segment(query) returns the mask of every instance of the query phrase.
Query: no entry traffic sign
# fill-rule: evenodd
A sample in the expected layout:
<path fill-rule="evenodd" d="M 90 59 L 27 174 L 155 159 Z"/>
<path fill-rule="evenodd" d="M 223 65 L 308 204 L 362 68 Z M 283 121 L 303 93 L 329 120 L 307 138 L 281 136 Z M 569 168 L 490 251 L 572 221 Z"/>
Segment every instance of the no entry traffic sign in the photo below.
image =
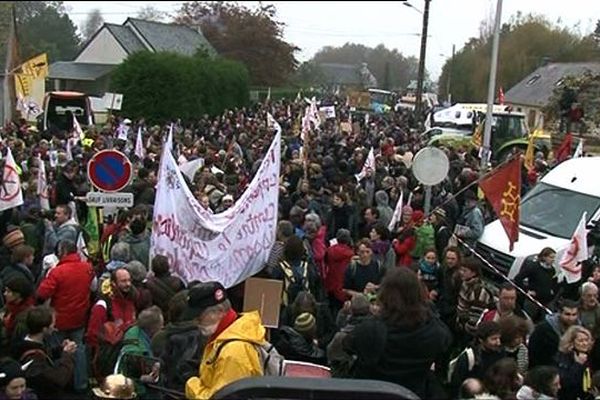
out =
<path fill-rule="evenodd" d="M 87 168 L 88 176 L 92 184 L 100 190 L 107 192 L 115 192 L 121 190 L 129 184 L 132 173 L 132 165 L 128 158 L 121 152 L 114 150 L 104 150 L 95 154 L 89 162 Z"/>

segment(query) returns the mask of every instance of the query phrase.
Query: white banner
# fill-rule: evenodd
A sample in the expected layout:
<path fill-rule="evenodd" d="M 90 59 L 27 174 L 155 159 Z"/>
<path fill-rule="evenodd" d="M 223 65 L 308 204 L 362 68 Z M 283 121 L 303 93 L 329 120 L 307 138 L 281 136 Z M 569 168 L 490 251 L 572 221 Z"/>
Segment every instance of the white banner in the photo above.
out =
<path fill-rule="evenodd" d="M 275 239 L 278 211 L 278 205 L 281 135 L 278 131 L 256 174 L 248 188 L 231 208 L 219 214 L 212 214 L 200 205 L 186 184 L 167 144 L 163 149 L 154 209 L 151 245 L 151 257 L 158 254 L 166 255 L 173 272 L 187 282 L 198 280 L 203 282 L 218 281 L 228 288 L 233 286 L 259 271 L 263 268 Z"/>
<path fill-rule="evenodd" d="M 393 233 L 395 229 L 394 229 L 397 223 L 401 220 L 402 216 L 403 200 L 403 195 L 404 191 L 402 189 L 400 192 L 400 196 L 398 200 L 391 220 L 388 226 L 388 229 Z"/>
<path fill-rule="evenodd" d="M 320 107 L 319 110 L 321 112 L 325 115 L 326 119 L 333 119 L 336 117 L 335 106 L 322 106 L 324 107 Z"/>
<path fill-rule="evenodd" d="M 2 211 L 16 207 L 23 204 L 23 199 L 20 179 L 17 167 L 12 154 L 10 147 L 7 150 L 6 158 L 3 170 L 2 181 L 0 185 L 0 211 Z"/>
<path fill-rule="evenodd" d="M 45 210 L 50 210 L 49 200 L 49 196 L 47 180 L 46 175 L 45 164 L 43 160 L 38 155 L 38 166 L 37 189 L 37 194 L 39 197 L 40 207 Z"/>

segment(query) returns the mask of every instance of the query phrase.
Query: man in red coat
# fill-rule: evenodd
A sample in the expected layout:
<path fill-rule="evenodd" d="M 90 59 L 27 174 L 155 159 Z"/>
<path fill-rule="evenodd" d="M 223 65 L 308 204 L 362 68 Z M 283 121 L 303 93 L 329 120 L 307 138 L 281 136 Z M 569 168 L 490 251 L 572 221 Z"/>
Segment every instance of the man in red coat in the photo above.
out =
<path fill-rule="evenodd" d="M 83 392 L 87 389 L 88 378 L 86 349 L 83 343 L 84 330 L 88 312 L 90 307 L 90 290 L 96 278 L 92 266 L 86 261 L 82 261 L 79 255 L 77 246 L 74 242 L 65 240 L 59 243 L 58 255 L 60 260 L 57 266 L 50 270 L 39 286 L 37 293 L 37 297 L 42 300 L 50 299 L 51 305 L 55 310 L 57 335 L 61 342 L 67 339 L 74 341 L 77 345 L 77 350 L 75 354 L 75 365 L 74 386 L 75 390 Z"/>

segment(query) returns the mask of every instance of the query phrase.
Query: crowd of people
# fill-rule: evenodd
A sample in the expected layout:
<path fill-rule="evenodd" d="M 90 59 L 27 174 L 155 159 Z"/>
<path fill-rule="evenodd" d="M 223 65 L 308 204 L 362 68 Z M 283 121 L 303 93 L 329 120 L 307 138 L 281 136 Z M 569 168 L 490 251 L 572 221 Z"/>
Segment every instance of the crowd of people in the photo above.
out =
<path fill-rule="evenodd" d="M 84 139 L 61 131 L 40 132 L 24 123 L 10 124 L 2 133 L 2 153 L 9 147 L 19 168 L 24 204 L 0 213 L 0 281 L 3 305 L 0 354 L 0 399 L 133 398 L 158 399 L 178 393 L 190 399 L 208 399 L 222 387 L 244 377 L 275 374 L 280 358 L 326 366 L 335 378 L 374 379 L 400 384 L 422 398 L 591 399 L 600 394 L 600 349 L 595 340 L 600 333 L 599 267 L 587 262 L 582 282 L 566 287 L 559 283 L 553 266 L 557 249 L 545 248 L 510 282 L 485 274 L 483 262 L 460 243 L 475 244 L 492 214 L 477 194 L 478 164 L 476 149 L 444 147 L 450 163 L 448 178 L 433 188 L 432 213 L 424 215 L 424 191 L 411 173 L 412 158 L 423 145 L 416 116 L 406 109 L 371 115 L 351 111 L 340 98 L 323 98 L 321 102 L 335 105 L 336 114 L 301 135 L 305 101 L 279 101 L 226 111 L 222 115 L 173 124 L 176 159 L 182 164 L 202 157 L 204 163 L 187 183 L 201 205 L 215 214 L 231 207 L 249 183 L 274 135 L 266 120 L 270 112 L 283 129 L 277 234 L 267 262 L 258 276 L 283 281 L 279 326 L 267 335 L 258 312 L 242 313 L 244 282 L 228 290 L 218 282 L 184 282 L 172 272 L 166 256 L 150 257 L 150 235 L 160 153 L 168 126 L 151 126 L 145 122 L 111 117 L 102 128 L 88 127 Z M 134 182 L 125 190 L 134 193 L 134 207 L 102 216 L 97 239 L 87 228 L 94 212 L 84 201 L 90 187 L 84 166 L 96 151 L 116 147 L 134 160 Z M 523 193 L 550 168 L 541 153 L 523 183 Z M 39 163 L 45 163 L 50 211 L 42 208 L 38 194 Z M 370 148 L 374 149 L 375 167 L 358 180 Z M 143 133 L 144 157 L 134 154 L 138 128 Z M 393 220 L 398 200 L 404 199 L 400 220 Z M 127 141 L 117 132 L 128 131 Z"/>

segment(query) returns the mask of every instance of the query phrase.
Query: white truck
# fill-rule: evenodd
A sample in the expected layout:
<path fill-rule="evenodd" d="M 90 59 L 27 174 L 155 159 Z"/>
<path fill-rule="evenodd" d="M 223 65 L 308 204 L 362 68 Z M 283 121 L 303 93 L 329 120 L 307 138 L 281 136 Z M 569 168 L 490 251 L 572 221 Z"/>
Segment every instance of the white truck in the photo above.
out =
<path fill-rule="evenodd" d="M 485 226 L 484 232 L 477 244 L 477 252 L 510 278 L 515 278 L 526 259 L 535 257 L 543 248 L 550 247 L 557 251 L 556 264 L 569 244 L 572 235 L 584 211 L 587 211 L 588 223 L 600 219 L 600 157 L 585 157 L 567 160 L 557 166 L 545 175 L 538 184 L 527 193 L 521 201 L 519 233 L 519 240 L 515 243 L 513 251 L 509 251 L 509 241 L 499 220 L 494 221 Z"/>

